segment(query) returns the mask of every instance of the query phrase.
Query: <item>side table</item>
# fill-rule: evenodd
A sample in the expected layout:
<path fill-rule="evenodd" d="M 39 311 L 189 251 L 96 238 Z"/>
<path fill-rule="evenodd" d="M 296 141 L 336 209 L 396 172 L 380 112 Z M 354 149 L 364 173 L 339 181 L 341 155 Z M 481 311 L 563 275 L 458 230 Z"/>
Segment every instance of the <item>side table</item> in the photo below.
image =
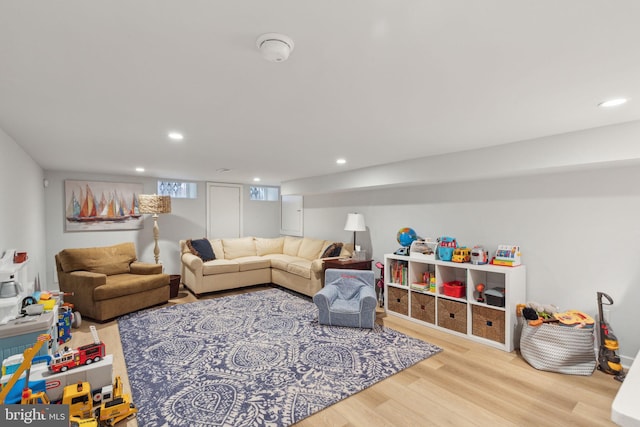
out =
<path fill-rule="evenodd" d="M 323 271 L 330 268 L 337 269 L 346 269 L 367 270 L 371 270 L 372 260 L 356 260 L 349 258 L 337 258 L 335 259 L 329 259 L 324 261 L 323 266 Z"/>

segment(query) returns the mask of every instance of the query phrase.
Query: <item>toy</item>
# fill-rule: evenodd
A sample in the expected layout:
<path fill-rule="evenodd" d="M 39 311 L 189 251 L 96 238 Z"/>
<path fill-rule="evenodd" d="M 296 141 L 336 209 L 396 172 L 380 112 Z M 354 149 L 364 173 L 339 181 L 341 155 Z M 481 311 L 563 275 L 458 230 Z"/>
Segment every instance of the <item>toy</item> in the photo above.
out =
<path fill-rule="evenodd" d="M 376 262 L 375 266 L 379 269 L 380 269 L 380 276 L 376 282 L 376 286 L 378 289 L 378 296 L 379 306 L 382 307 L 384 306 L 384 264 L 380 262 Z"/>
<path fill-rule="evenodd" d="M 521 256 L 520 247 L 515 245 L 499 245 L 494 258 L 492 259 L 491 264 L 504 266 L 508 266 L 512 267 L 517 266 L 521 264 Z"/>
<path fill-rule="evenodd" d="M 63 372 L 67 370 L 84 364 L 88 364 L 98 361 L 105 356 L 105 344 L 99 340 L 95 326 L 91 325 L 90 328 L 94 341 L 92 344 L 85 345 L 74 349 L 69 349 L 65 347 L 64 351 L 54 354 L 50 363 L 49 368 L 52 372 Z"/>
<path fill-rule="evenodd" d="M 465 263 L 470 261 L 470 249 L 466 247 L 459 247 L 454 249 L 452 257 L 451 261 L 455 262 L 460 263 Z"/>
<path fill-rule="evenodd" d="M 485 285 L 482 283 L 478 283 L 475 288 L 478 293 L 478 296 L 476 300 L 477 302 L 481 302 L 481 303 L 485 302 L 485 300 L 483 296 L 483 293 L 485 289 Z"/>
<path fill-rule="evenodd" d="M 419 238 L 416 233 L 411 227 L 405 227 L 400 229 L 397 233 L 396 237 L 398 242 L 402 247 L 394 252 L 394 254 L 408 256 L 410 253 L 410 247 L 413 242 Z"/>
<path fill-rule="evenodd" d="M 623 370 L 620 360 L 615 351 L 619 349 L 619 343 L 611 328 L 604 318 L 602 308 L 603 304 L 612 305 L 614 300 L 608 295 L 601 292 L 597 292 L 599 324 L 599 332 L 600 343 L 598 355 L 598 369 L 608 374 L 615 375 L 615 379 L 619 381 L 623 381 L 626 375 Z M 607 299 L 608 303 L 603 303 L 603 297 Z"/>
<path fill-rule="evenodd" d="M 95 417 L 104 425 L 111 426 L 138 412 L 138 410 L 132 402 L 129 394 L 123 394 L 121 378 L 117 376 L 112 387 L 112 392 L 108 398 L 104 398 L 102 402 L 95 412 Z M 91 385 L 87 382 L 80 382 L 72 385 L 66 386 L 63 393 L 62 404 L 69 405 L 69 415 L 84 420 L 94 418 L 93 407 L 93 401 L 91 397 Z"/>
<path fill-rule="evenodd" d="M 92 387 L 92 394 L 94 405 L 102 401 L 103 397 L 109 397 L 108 388 L 112 387 L 113 375 L 113 355 L 107 354 L 102 360 L 88 365 L 83 365 L 63 372 L 53 373 L 48 369 L 48 363 L 51 356 L 39 356 L 33 357 L 29 380 L 29 387 L 34 391 L 45 391 L 51 403 L 59 403 L 62 398 L 64 387 L 81 381 L 90 383 Z M 4 385 L 10 378 L 10 374 L 16 371 L 23 359 L 8 360 L 12 358 L 5 359 L 6 367 L 3 363 L 4 374 L 0 382 Z M 5 400 L 5 403 L 20 403 L 20 395 L 15 393 L 17 385 L 24 385 L 24 377 L 18 380 L 14 389 Z"/>
<path fill-rule="evenodd" d="M 562 313 L 559 312 L 553 313 L 553 318 L 557 319 L 561 324 L 569 326 L 586 327 L 592 327 L 594 323 L 594 319 L 589 315 L 579 311 L 575 310 L 569 310 Z"/>
<path fill-rule="evenodd" d="M 31 368 L 32 361 L 42 346 L 50 340 L 51 336 L 47 334 L 38 335 L 37 341 L 34 346 L 26 349 L 23 353 L 23 361 L 7 383 L 0 392 L 0 405 L 4 404 L 7 396 L 24 371 L 26 375 L 25 385 L 22 391 L 22 395 L 21 404 L 35 404 L 37 403 L 48 404 L 49 400 L 44 392 L 33 394 L 31 389 L 28 387 L 29 382 L 28 380 Z"/>
<path fill-rule="evenodd" d="M 487 264 L 488 262 L 488 251 L 483 248 L 484 247 L 478 246 L 474 246 L 471 252 L 470 262 L 475 265 L 480 265 Z"/>
<path fill-rule="evenodd" d="M 409 253 L 411 257 L 415 258 L 424 259 L 430 259 L 435 260 L 435 249 L 438 243 L 430 238 L 425 239 L 418 239 L 412 242 Z"/>
<path fill-rule="evenodd" d="M 98 421 L 94 418 L 83 419 L 79 417 L 75 416 L 71 416 L 70 415 L 69 420 L 70 427 L 99 427 L 99 425 Z"/>
<path fill-rule="evenodd" d="M 71 332 L 72 316 L 73 316 L 72 312 L 64 307 L 60 307 L 60 310 L 58 316 L 57 328 L 58 330 L 58 335 L 57 339 L 59 344 L 63 344 L 67 342 L 71 339 Z"/>
<path fill-rule="evenodd" d="M 457 246 L 456 239 L 451 237 L 444 236 L 437 239 L 438 244 L 437 247 L 437 255 L 440 260 L 451 261 L 453 253 L 453 251 Z"/>

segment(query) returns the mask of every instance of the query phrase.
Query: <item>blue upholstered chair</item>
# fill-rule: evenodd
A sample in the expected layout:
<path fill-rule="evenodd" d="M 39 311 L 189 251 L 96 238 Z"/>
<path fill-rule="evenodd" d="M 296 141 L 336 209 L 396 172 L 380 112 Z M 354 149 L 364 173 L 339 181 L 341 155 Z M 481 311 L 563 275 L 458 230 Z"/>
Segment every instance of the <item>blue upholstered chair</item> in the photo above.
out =
<path fill-rule="evenodd" d="M 319 292 L 314 295 L 313 300 L 319 310 L 319 323 L 325 325 L 369 328 L 373 328 L 375 322 L 377 301 L 374 282 L 374 271 L 339 269 L 327 269 L 325 273 L 325 285 Z"/>

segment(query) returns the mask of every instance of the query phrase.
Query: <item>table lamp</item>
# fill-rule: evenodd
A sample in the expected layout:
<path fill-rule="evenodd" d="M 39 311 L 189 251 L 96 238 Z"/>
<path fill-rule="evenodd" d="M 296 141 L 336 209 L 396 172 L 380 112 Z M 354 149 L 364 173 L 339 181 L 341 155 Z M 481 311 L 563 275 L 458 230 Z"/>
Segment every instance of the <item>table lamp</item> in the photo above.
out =
<path fill-rule="evenodd" d="M 139 203 L 139 212 L 142 214 L 153 214 L 152 216 L 154 220 L 153 232 L 155 244 L 154 251 L 155 263 L 159 264 L 159 255 L 160 251 L 158 243 L 159 235 L 158 218 L 158 214 L 171 213 L 171 197 L 167 196 L 152 194 L 154 195 L 139 195 L 138 199 Z"/>
<path fill-rule="evenodd" d="M 366 231 L 366 227 L 364 218 L 363 214 L 355 213 L 348 213 L 348 214 L 344 229 L 346 231 L 353 231 L 354 251 L 357 250 L 356 243 L 356 231 Z"/>

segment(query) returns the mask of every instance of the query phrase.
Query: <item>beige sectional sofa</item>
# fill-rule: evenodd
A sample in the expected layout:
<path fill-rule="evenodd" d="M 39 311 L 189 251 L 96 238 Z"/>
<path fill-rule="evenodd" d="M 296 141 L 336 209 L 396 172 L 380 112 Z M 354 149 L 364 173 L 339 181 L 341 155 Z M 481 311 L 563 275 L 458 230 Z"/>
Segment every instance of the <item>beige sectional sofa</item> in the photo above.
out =
<path fill-rule="evenodd" d="M 181 264 L 182 283 L 197 296 L 204 293 L 260 284 L 273 283 L 311 297 L 322 288 L 323 262 L 321 255 L 335 242 L 304 237 L 283 236 L 275 238 L 248 237 L 229 239 L 209 239 L 215 256 L 214 260 L 204 261 L 198 256 L 193 254 L 186 240 L 180 240 Z M 343 244 L 339 257 L 351 256 L 353 244 Z"/>

